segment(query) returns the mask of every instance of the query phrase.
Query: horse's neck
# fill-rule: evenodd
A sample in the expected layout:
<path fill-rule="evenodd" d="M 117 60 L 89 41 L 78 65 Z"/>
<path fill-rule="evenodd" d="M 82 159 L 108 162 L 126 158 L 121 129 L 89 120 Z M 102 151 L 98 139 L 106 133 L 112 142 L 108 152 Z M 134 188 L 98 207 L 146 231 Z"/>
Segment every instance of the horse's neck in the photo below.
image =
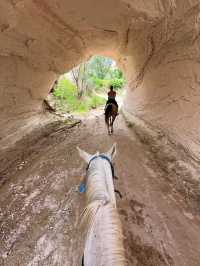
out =
<path fill-rule="evenodd" d="M 86 206 L 85 216 L 88 226 L 86 238 L 86 243 L 84 253 L 84 260 L 85 266 L 97 266 L 101 265 L 108 266 L 124 266 L 125 264 L 121 226 L 119 218 L 116 207 L 116 201 L 114 191 L 113 179 L 111 167 L 109 163 L 105 160 L 99 158 L 91 163 L 88 173 L 87 184 L 87 190 L 86 196 L 88 205 Z"/>
<path fill-rule="evenodd" d="M 95 200 L 104 200 L 113 203 L 116 208 L 116 202 L 114 190 L 113 179 L 112 172 L 110 164 L 106 161 L 102 159 L 98 159 L 98 160 L 93 161 L 88 173 L 87 190 L 87 198 L 88 202 L 91 202 Z"/>

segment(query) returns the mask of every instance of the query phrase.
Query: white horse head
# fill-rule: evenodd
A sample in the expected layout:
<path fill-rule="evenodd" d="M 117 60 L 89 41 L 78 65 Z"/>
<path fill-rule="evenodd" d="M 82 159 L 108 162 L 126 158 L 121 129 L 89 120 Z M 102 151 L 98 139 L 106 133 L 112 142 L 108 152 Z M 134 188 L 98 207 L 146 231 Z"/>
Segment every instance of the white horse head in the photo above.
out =
<path fill-rule="evenodd" d="M 98 151 L 94 154 L 92 155 L 83 150 L 78 147 L 77 148 L 79 152 L 80 157 L 83 158 L 86 163 L 89 163 L 93 157 L 97 156 L 99 155 L 99 151 Z M 111 161 L 112 161 L 116 155 L 116 143 L 114 143 L 112 147 L 105 153 L 102 154 L 105 154 L 110 160 Z"/>
<path fill-rule="evenodd" d="M 87 162 L 88 166 L 86 182 L 86 207 L 83 213 L 83 223 L 86 227 L 86 235 L 84 253 L 84 266 L 98 266 L 102 265 L 107 266 L 125 266 L 125 261 L 123 243 L 123 236 L 119 216 L 117 212 L 115 195 L 114 190 L 112 167 L 112 161 L 116 154 L 116 145 L 115 143 L 108 152 L 101 154 L 97 153 L 92 155 L 78 148 L 80 156 Z"/>

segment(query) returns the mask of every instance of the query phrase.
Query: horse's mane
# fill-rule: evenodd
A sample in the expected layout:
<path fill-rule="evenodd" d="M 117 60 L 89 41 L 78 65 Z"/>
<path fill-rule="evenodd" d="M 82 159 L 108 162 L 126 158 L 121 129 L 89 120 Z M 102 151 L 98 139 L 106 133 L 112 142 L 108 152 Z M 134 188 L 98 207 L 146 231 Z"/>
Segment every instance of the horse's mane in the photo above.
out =
<path fill-rule="evenodd" d="M 126 263 L 123 246 L 123 235 L 121 227 L 121 223 L 116 209 L 110 202 L 105 202 L 101 200 L 97 200 L 89 204 L 84 210 L 82 217 L 82 225 L 85 225 L 86 233 L 85 237 L 86 241 L 85 253 L 89 253 L 88 246 L 90 246 L 89 242 L 87 246 L 87 241 L 90 241 L 94 233 L 96 225 L 100 222 L 102 227 L 101 233 L 107 237 L 104 240 L 104 245 L 108 247 L 111 252 L 105 252 L 101 259 L 108 263 L 102 265 L 107 265 L 111 266 L 113 265 L 120 266 L 124 266 Z"/>
<path fill-rule="evenodd" d="M 101 226 L 101 233 L 106 236 L 103 245 L 107 246 L 107 250 L 113 251 L 109 254 L 105 252 L 101 259 L 101 260 L 105 260 L 106 264 L 104 265 L 115 265 L 120 266 L 125 265 L 125 260 L 123 246 L 123 237 L 120 220 L 117 212 L 114 192 L 112 176 L 110 165 L 108 168 L 108 163 L 101 159 L 101 161 L 99 164 L 96 162 L 92 164 L 88 174 L 87 189 L 87 205 L 82 214 L 81 224 L 84 225 L 85 230 L 86 234 L 85 237 L 86 241 L 85 254 L 88 252 L 88 248 L 94 240 L 93 236 L 95 231 L 97 227 Z"/>

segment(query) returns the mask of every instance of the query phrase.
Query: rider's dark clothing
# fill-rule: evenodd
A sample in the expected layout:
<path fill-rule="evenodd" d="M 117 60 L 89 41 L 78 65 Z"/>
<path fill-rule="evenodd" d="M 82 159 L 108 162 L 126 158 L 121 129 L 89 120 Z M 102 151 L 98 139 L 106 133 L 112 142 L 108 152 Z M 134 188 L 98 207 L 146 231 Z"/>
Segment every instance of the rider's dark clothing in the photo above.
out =
<path fill-rule="evenodd" d="M 106 105 L 110 103 L 112 103 L 116 105 L 118 109 L 118 105 L 115 99 L 116 95 L 116 92 L 112 90 L 111 89 L 108 93 L 108 99 Z"/>
<path fill-rule="evenodd" d="M 112 103 L 116 105 L 118 108 L 118 105 L 115 99 L 113 98 L 108 98 L 107 103 L 106 101 L 106 105 L 110 103 Z"/>

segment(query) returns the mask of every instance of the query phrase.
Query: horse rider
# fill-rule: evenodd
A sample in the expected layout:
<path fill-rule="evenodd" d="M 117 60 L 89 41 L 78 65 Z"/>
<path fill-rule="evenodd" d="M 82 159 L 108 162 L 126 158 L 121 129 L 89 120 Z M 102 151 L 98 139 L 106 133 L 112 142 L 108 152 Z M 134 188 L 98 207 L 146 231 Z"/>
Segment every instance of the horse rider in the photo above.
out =
<path fill-rule="evenodd" d="M 115 92 L 112 85 L 110 85 L 110 89 L 108 93 L 108 99 L 106 103 L 106 107 L 109 103 L 113 103 L 118 109 L 118 104 L 115 98 L 116 98 L 116 90 Z"/>

